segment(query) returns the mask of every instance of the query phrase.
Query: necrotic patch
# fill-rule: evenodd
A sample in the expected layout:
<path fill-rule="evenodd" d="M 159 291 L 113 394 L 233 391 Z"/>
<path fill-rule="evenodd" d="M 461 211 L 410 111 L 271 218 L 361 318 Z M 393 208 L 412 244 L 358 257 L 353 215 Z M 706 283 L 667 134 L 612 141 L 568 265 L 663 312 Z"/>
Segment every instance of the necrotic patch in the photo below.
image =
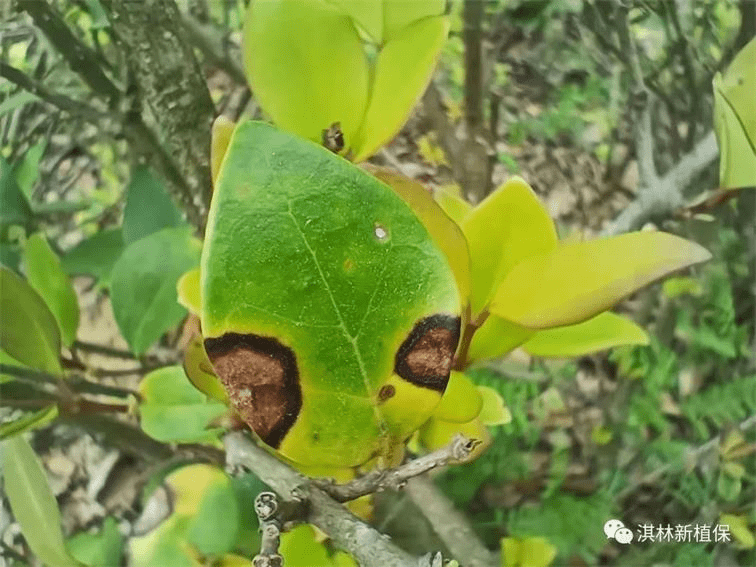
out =
<path fill-rule="evenodd" d="M 297 418 L 302 405 L 302 396 L 295 356 L 292 350 L 272 338 L 249 334 L 228 333 L 220 337 L 205 339 L 205 348 L 217 375 L 224 385 L 234 407 L 244 420 L 267 445 L 277 448 Z"/>
<path fill-rule="evenodd" d="M 460 328 L 460 318 L 447 315 L 438 314 L 425 318 L 418 322 L 398 350 L 395 360 L 395 372 L 402 378 L 416 385 L 443 392 L 447 385 L 454 355 L 459 340 Z"/>

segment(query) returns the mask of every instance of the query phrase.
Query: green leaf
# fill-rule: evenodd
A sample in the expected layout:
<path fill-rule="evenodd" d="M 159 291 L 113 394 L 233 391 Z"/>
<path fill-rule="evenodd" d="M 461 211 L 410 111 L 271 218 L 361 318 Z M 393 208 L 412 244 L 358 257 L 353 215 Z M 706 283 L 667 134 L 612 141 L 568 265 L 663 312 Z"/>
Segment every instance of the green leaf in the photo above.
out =
<path fill-rule="evenodd" d="M 531 256 L 553 250 L 557 245 L 557 237 L 553 222 L 533 191 L 525 181 L 518 177 L 513 177 L 487 197 L 466 216 L 461 225 L 469 246 L 471 261 L 471 277 L 472 287 L 471 298 L 472 314 L 478 314 L 486 306 L 504 278 L 518 263 Z"/>
<path fill-rule="evenodd" d="M 35 369 L 57 374 L 61 372 L 59 357 L 61 345 L 60 332 L 55 319 L 42 298 L 29 284 L 7 268 L 0 267 L 0 333 L 0 347 L 9 355 L 23 364 Z"/>
<path fill-rule="evenodd" d="M 752 38 L 735 57 L 723 75 L 720 81 L 715 80 L 715 91 L 719 90 L 733 111 L 741 125 L 752 151 L 756 153 L 756 105 L 754 105 L 754 93 L 756 93 L 756 38 Z"/>
<path fill-rule="evenodd" d="M 433 16 L 438 16 L 443 15 L 446 3 L 445 0 L 416 0 L 409 2 L 405 0 L 383 0 L 384 22 L 384 36 L 389 41 L 393 41 L 396 36 L 405 32 L 414 23 L 424 19 L 433 19 Z"/>
<path fill-rule="evenodd" d="M 239 508 L 235 494 L 228 477 L 224 475 L 221 480 L 208 486 L 204 492 L 198 511 L 192 518 L 188 528 L 187 539 L 203 556 L 215 556 L 227 553 L 234 549 L 240 531 L 240 519 Z"/>
<path fill-rule="evenodd" d="M 534 356 L 547 357 L 574 357 L 611 348 L 622 345 L 649 345 L 648 337 L 645 331 L 628 318 L 609 312 L 604 312 L 578 324 L 539 331 L 526 342 L 522 346 L 524 350 Z"/>
<path fill-rule="evenodd" d="M 52 250 L 43 235 L 36 233 L 27 239 L 24 250 L 24 257 L 28 282 L 40 295 L 45 301 L 56 320 L 64 344 L 70 347 L 76 338 L 80 315 L 78 301 L 70 279 L 63 270 L 57 256 Z"/>
<path fill-rule="evenodd" d="M 199 316 L 201 312 L 200 281 L 200 268 L 196 267 L 181 276 L 177 284 L 177 288 L 178 302 L 192 314 Z"/>
<path fill-rule="evenodd" d="M 125 246 L 121 227 L 103 230 L 82 241 L 66 253 L 61 259 L 61 264 L 66 273 L 73 275 L 81 274 L 94 276 L 103 285 L 107 286 L 110 282 L 110 277 L 113 267 L 123 252 Z"/>
<path fill-rule="evenodd" d="M 350 17 L 325 1 L 274 0 L 250 4 L 245 20 L 243 34 L 243 59 L 246 72 L 256 99 L 265 111 L 278 126 L 302 137 L 320 143 L 323 131 L 338 121 L 345 140 L 346 150 L 354 145 L 355 136 L 363 117 L 368 98 L 369 75 L 367 62 L 360 37 Z"/>
<path fill-rule="evenodd" d="M 176 285 L 179 277 L 198 264 L 201 247 L 201 243 L 191 236 L 189 228 L 168 228 L 152 234 L 128 246 L 113 268 L 111 275 L 111 296 L 115 320 L 134 354 L 141 355 L 165 332 L 179 323 L 187 311 L 177 303 Z"/>
<path fill-rule="evenodd" d="M 333 563 L 323 543 L 317 539 L 313 527 L 308 524 L 302 524 L 282 534 L 279 552 L 284 557 L 284 564 L 288 567 L 311 567 L 315 565 L 325 567 L 330 567 Z"/>
<path fill-rule="evenodd" d="M 490 308 L 495 315 L 531 329 L 541 329 L 579 323 L 609 308 L 632 293 L 655 280 L 677 270 L 709 259 L 712 255 L 699 245 L 670 234 L 658 232 L 639 232 L 579 243 L 564 243 L 551 252 L 527 258 L 512 269 L 499 287 Z"/>
<path fill-rule="evenodd" d="M 7 422 L 0 424 L 0 440 L 4 440 L 11 437 L 27 431 L 41 427 L 53 420 L 58 416 L 58 410 L 57 405 L 53 405 L 47 407 L 32 413 L 28 413 L 13 421 Z"/>
<path fill-rule="evenodd" d="M 48 567 L 80 567 L 79 563 L 70 556 L 65 546 L 62 533 L 60 513 L 41 464 L 28 443 L 23 436 L 17 436 L 2 442 L 3 468 L 5 490 L 14 516 L 19 523 L 23 534 L 29 546 L 36 556 Z"/>
<path fill-rule="evenodd" d="M 518 538 L 507 537 L 502 539 L 502 567 L 548 567 L 552 563 L 556 556 L 557 550 L 546 538 L 540 537 Z"/>
<path fill-rule="evenodd" d="M 355 154 L 354 161 L 358 162 L 366 159 L 395 135 L 406 121 L 412 110 L 427 86 L 435 66 L 437 58 L 446 39 L 449 25 L 448 18 L 443 15 L 420 20 L 405 28 L 383 46 L 375 63 L 374 73 L 369 104 L 355 141 L 351 145 Z M 424 3 L 420 2 L 403 2 L 405 6 Z"/>
<path fill-rule="evenodd" d="M 109 516 L 104 521 L 101 529 L 97 532 L 84 532 L 76 534 L 67 541 L 67 546 L 73 556 L 80 562 L 93 567 L 107 567 L 120 565 L 125 543 L 125 538 L 120 532 L 116 519 Z"/>
<path fill-rule="evenodd" d="M 31 209 L 28 201 L 19 188 L 13 169 L 4 158 L 0 155 L 0 229 L 5 226 L 15 224 L 25 226 L 27 225 L 32 215 Z"/>
<path fill-rule="evenodd" d="M 356 24 L 369 35 L 374 42 L 379 44 L 383 42 L 383 22 L 384 18 L 383 9 L 383 2 L 379 0 L 356 1 L 352 0 L 330 0 L 333 4 L 338 6 L 342 11 L 349 15 Z"/>
<path fill-rule="evenodd" d="M 181 214 L 174 204 L 161 181 L 153 175 L 150 169 L 144 166 L 138 166 L 133 170 L 131 180 L 127 189 L 126 203 L 124 211 L 123 234 L 125 244 L 129 245 L 153 233 L 165 228 L 181 227 L 184 223 Z"/>
<path fill-rule="evenodd" d="M 226 405 L 209 400 L 189 382 L 182 368 L 178 366 L 171 366 L 151 372 L 140 382 L 139 391 L 142 397 L 142 402 L 139 407 L 142 429 L 150 436 L 160 441 L 169 442 L 207 442 L 217 438 L 217 430 L 208 430 L 208 423 L 227 412 Z"/>
<path fill-rule="evenodd" d="M 15 175 L 18 186 L 29 202 L 31 202 L 34 185 L 39 175 L 39 163 L 43 155 L 47 145 L 47 140 L 44 139 L 32 146 L 27 150 L 22 161 L 15 169 Z"/>
<path fill-rule="evenodd" d="M 38 96 L 27 91 L 20 91 L 5 99 L 0 105 L 0 116 L 13 111 L 31 102 L 39 100 Z"/>

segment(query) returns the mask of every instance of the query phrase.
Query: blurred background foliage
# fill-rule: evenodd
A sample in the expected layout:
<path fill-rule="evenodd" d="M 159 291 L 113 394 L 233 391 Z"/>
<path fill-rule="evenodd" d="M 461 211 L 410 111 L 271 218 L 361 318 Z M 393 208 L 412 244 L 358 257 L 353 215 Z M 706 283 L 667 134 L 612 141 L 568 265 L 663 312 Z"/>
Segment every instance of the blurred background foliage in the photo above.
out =
<path fill-rule="evenodd" d="M 209 192 L 209 127 L 213 114 L 263 118 L 239 66 L 243 0 L 176 0 L 143 26 L 115 0 L 15 1 L 0 8 L 0 262 L 26 278 L 48 305 L 55 331 L 30 331 L 62 341 L 64 357 L 49 362 L 51 374 L 59 364 L 72 374 L 62 390 L 49 375 L 2 375 L 2 436 L 37 427 L 34 441 L 61 514 L 64 535 L 73 556 L 92 565 L 114 565 L 123 561 L 124 533 L 139 534 L 153 490 L 178 466 L 197 461 L 218 462 L 217 430 L 206 429 L 219 410 L 173 382 L 157 393 L 147 375 L 159 368 L 180 364 L 186 311 L 175 302 L 177 277 L 196 264 Z M 543 537 L 542 565 L 751 565 L 755 563 L 756 490 L 755 191 L 746 188 L 721 197 L 715 156 L 699 158 L 681 206 L 647 211 L 633 220 L 694 239 L 712 252 L 714 260 L 634 295 L 619 309 L 649 331 L 651 344 L 567 360 L 536 359 L 520 352 L 470 372 L 477 383 L 496 389 L 506 401 L 513 421 L 493 428 L 494 443 L 479 460 L 442 471 L 434 481 L 466 516 L 487 547 Z M 496 0 L 451 4 L 451 31 L 432 82 L 406 127 L 371 161 L 395 168 L 435 189 L 457 186 L 474 202 L 514 173 L 523 176 L 542 198 L 564 239 L 601 234 L 651 182 L 642 166 L 644 135 L 653 149 L 652 166 L 661 177 L 694 152 L 714 127 L 712 81 L 756 33 L 756 4 L 751 0 L 629 0 L 623 3 L 591 0 Z M 208 479 L 207 484 L 225 487 L 190 506 L 196 520 L 174 517 L 158 549 L 133 535 L 129 544 L 132 563 L 176 565 L 186 538 L 200 551 L 188 564 L 233 551 L 253 553 L 257 542 L 250 510 L 237 511 L 248 527 L 216 548 L 196 534 L 217 524 L 218 509 L 259 489 L 256 479 Z M 379 494 L 373 523 L 416 554 L 444 547 L 405 494 Z M 601 526 L 616 517 L 637 532 L 639 524 L 728 524 L 734 542 L 617 543 L 606 539 Z M 0 562 L 21 566 L 28 551 L 4 501 L 0 523 Z M 30 364 L 3 351 L 1 363 L 17 369 Z M 142 429 L 136 426 L 134 390 L 142 394 Z M 651 131 L 639 130 L 639 115 L 650 112 Z M 151 60 L 133 47 L 147 41 Z M 177 90 L 161 97 L 160 89 L 175 84 Z M 3 279 L 5 297 L 16 280 Z M 35 287 L 34 265 L 43 270 Z M 192 91 L 192 79 L 208 86 Z M 345 561 L 328 551 L 329 562 Z"/>

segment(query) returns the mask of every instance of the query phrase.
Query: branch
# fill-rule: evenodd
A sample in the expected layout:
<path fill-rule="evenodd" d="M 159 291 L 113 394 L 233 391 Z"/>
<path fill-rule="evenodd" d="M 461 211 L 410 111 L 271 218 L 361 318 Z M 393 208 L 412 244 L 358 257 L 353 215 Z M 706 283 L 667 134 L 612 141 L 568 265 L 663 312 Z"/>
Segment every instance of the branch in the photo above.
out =
<path fill-rule="evenodd" d="M 319 528 L 329 536 L 337 546 L 349 552 L 362 567 L 417 567 L 417 560 L 407 553 L 397 547 L 375 529 L 362 522 L 300 474 L 259 447 L 242 432 L 233 432 L 224 437 L 227 465 L 233 467 L 243 466 L 253 472 L 285 501 L 301 501 L 304 497 L 309 503 L 308 512 L 304 520 Z"/>
<path fill-rule="evenodd" d="M 211 184 L 209 158 L 210 132 L 215 110 L 205 81 L 191 44 L 186 40 L 178 9 L 174 1 L 145 0 L 139 2 L 115 0 L 104 0 L 103 4 L 107 7 L 114 32 L 124 51 L 137 88 L 139 107 L 146 125 L 153 119 L 157 125 L 156 142 L 172 158 L 176 171 L 168 171 L 166 176 L 175 198 L 181 202 L 190 222 L 199 228 L 203 227 L 211 196 Z"/>
<path fill-rule="evenodd" d="M 498 567 L 501 563 L 496 554 L 487 549 L 479 539 L 465 518 L 444 495 L 439 492 L 432 480 L 426 477 L 416 477 L 409 481 L 405 489 L 410 498 L 419 508 L 429 521 L 436 533 L 448 548 L 452 556 L 456 558 L 466 567 Z"/>
<path fill-rule="evenodd" d="M 92 122 L 96 122 L 110 115 L 101 112 L 85 103 L 61 94 L 50 91 L 40 83 L 29 77 L 21 71 L 3 62 L 0 62 L 0 76 L 15 84 L 24 90 L 34 94 L 42 100 L 74 116 L 78 116 Z"/>
<path fill-rule="evenodd" d="M 234 81 L 242 85 L 246 84 L 246 79 L 244 71 L 237 61 L 231 58 L 223 47 L 224 38 L 217 36 L 209 26 L 204 26 L 190 16 L 182 15 L 181 22 L 189 36 L 191 41 L 201 50 L 209 62 L 226 72 Z"/>
<path fill-rule="evenodd" d="M 614 221 L 609 224 L 603 231 L 603 235 L 614 235 L 624 233 L 639 227 L 653 216 L 668 214 L 684 204 L 684 191 L 698 175 L 712 163 L 718 156 L 718 148 L 715 135 L 712 130 L 687 154 L 670 170 L 653 184 L 643 186 L 640 190 L 636 199 L 625 208 Z"/>
<path fill-rule="evenodd" d="M 400 489 L 406 484 L 408 480 L 438 467 L 443 466 L 453 461 L 463 461 L 480 442 L 476 440 L 471 440 L 457 434 L 450 444 L 437 451 L 411 460 L 397 468 L 389 470 L 377 470 L 343 485 L 338 485 L 328 482 L 315 481 L 316 485 L 337 501 L 342 502 L 353 500 L 362 496 L 387 489 Z"/>

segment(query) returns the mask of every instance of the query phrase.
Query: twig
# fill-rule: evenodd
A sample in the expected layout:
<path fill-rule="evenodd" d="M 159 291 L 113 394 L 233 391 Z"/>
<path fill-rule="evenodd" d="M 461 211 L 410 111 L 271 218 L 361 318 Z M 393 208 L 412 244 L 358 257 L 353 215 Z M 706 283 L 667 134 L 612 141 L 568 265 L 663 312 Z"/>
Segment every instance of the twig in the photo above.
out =
<path fill-rule="evenodd" d="M 76 340 L 73 344 L 74 348 L 115 358 L 123 359 L 134 360 L 135 356 L 131 352 L 117 348 Z"/>
<path fill-rule="evenodd" d="M 3 62 L 0 62 L 0 76 L 15 84 L 21 88 L 37 96 L 42 100 L 74 116 L 78 116 L 92 122 L 96 122 L 110 115 L 101 112 L 85 103 L 61 94 L 50 91 L 40 83 L 29 77 L 21 71 Z"/>
<path fill-rule="evenodd" d="M 277 499 L 275 494 L 271 492 L 262 492 L 255 498 L 254 508 L 259 520 L 261 535 L 261 547 L 260 551 L 253 559 L 253 563 L 254 567 L 281 567 L 283 564 L 283 559 L 278 550 L 280 544 L 281 524 L 277 517 L 277 513 L 279 509 Z"/>
<path fill-rule="evenodd" d="M 466 519 L 443 494 L 439 492 L 432 480 L 426 477 L 416 477 L 409 481 L 405 489 L 411 500 L 419 507 L 430 523 L 436 533 L 448 548 L 452 555 L 467 567 L 495 567 L 502 564 L 496 554 L 487 549 L 479 539 Z"/>
<path fill-rule="evenodd" d="M 101 59 L 96 53 L 78 39 L 70 30 L 56 10 L 44 0 L 18 0 L 19 7 L 29 13 L 37 27 L 42 31 L 58 52 L 68 63 L 72 70 L 78 74 L 94 92 L 106 96 L 111 102 L 120 97 L 121 91 L 105 74 L 101 66 Z"/>
<path fill-rule="evenodd" d="M 464 460 L 480 442 L 476 440 L 470 440 L 459 434 L 454 437 L 451 443 L 437 451 L 411 460 L 399 467 L 389 470 L 377 470 L 343 485 L 337 485 L 323 481 L 315 481 L 316 485 L 338 502 L 346 502 L 368 494 L 387 489 L 398 489 L 403 487 L 408 480 L 438 467 L 444 466 L 450 462 Z"/>
<path fill-rule="evenodd" d="M 380 533 L 357 518 L 300 474 L 258 446 L 243 433 L 236 432 L 226 435 L 225 439 L 227 465 L 233 468 L 242 466 L 250 470 L 275 491 L 283 501 L 301 501 L 304 497 L 309 503 L 308 510 L 303 520 L 317 526 L 332 539 L 335 545 L 349 552 L 362 567 L 417 567 L 417 560 L 406 552 L 398 548 Z"/>
<path fill-rule="evenodd" d="M 697 176 L 713 162 L 718 157 L 718 149 L 715 135 L 712 130 L 703 139 L 699 141 L 691 152 L 683 156 L 680 161 L 654 184 L 642 187 L 636 199 L 625 208 L 616 219 L 603 230 L 603 235 L 614 235 L 624 233 L 639 227 L 652 216 L 668 214 L 676 210 L 684 204 L 684 197 L 683 192 Z"/>
<path fill-rule="evenodd" d="M 200 24 L 197 20 L 190 16 L 182 15 L 181 22 L 188 34 L 191 40 L 202 52 L 210 63 L 217 66 L 225 72 L 236 82 L 240 84 L 246 84 L 246 79 L 244 71 L 240 65 L 233 59 L 228 54 L 222 47 L 223 38 L 216 36 L 208 26 Z"/>

